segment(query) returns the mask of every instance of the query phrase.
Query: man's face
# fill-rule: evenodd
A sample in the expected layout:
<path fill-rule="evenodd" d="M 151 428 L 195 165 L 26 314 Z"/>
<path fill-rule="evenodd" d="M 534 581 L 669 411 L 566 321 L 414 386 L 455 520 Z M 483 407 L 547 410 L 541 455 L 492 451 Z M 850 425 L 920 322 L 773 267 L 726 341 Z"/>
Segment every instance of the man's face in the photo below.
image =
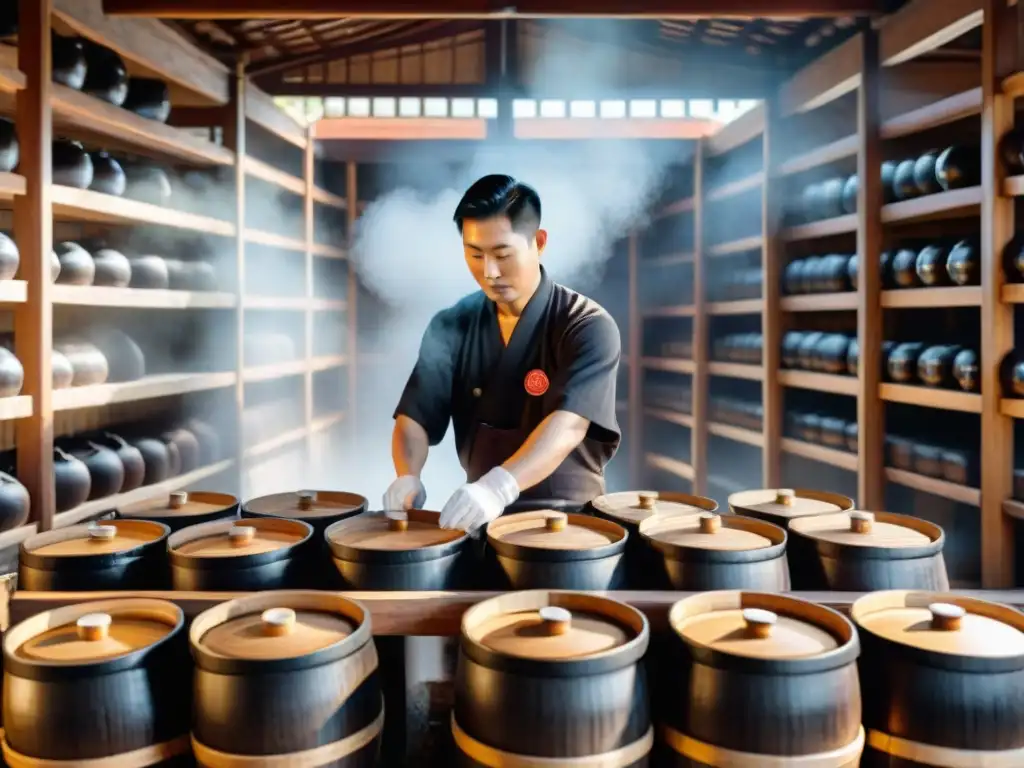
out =
<path fill-rule="evenodd" d="M 476 282 L 491 300 L 505 304 L 512 304 L 528 293 L 534 286 L 538 275 L 540 256 L 546 242 L 546 230 L 538 229 L 533 237 L 514 231 L 508 217 L 497 216 L 485 219 L 466 219 L 463 223 L 463 239 L 466 261 Z"/>

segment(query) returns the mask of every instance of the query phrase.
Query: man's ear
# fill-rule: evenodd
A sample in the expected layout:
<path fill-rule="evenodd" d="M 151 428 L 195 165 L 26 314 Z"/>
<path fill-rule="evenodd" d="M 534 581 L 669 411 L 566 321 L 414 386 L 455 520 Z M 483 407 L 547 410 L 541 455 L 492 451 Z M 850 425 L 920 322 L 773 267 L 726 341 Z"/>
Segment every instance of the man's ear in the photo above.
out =
<path fill-rule="evenodd" d="M 539 256 L 541 254 L 542 254 L 546 246 L 548 232 L 543 229 L 537 229 L 535 236 Z"/>

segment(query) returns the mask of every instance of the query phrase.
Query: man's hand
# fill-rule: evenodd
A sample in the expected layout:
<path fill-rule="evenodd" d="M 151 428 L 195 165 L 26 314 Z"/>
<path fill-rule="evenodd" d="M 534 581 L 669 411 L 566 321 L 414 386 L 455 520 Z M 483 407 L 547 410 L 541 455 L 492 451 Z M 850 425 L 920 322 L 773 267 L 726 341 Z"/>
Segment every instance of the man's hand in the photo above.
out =
<path fill-rule="evenodd" d="M 498 466 L 491 470 L 474 483 L 464 485 L 455 492 L 441 511 L 439 525 L 443 528 L 457 528 L 470 532 L 490 522 L 500 516 L 506 507 L 518 498 L 520 490 L 515 478 L 502 467 Z"/>
<path fill-rule="evenodd" d="M 412 475 L 403 475 L 394 480 L 388 488 L 383 497 L 383 510 L 391 516 L 396 516 L 396 513 L 404 514 L 410 508 L 420 509 L 425 502 L 426 498 L 426 491 L 419 477 Z"/>

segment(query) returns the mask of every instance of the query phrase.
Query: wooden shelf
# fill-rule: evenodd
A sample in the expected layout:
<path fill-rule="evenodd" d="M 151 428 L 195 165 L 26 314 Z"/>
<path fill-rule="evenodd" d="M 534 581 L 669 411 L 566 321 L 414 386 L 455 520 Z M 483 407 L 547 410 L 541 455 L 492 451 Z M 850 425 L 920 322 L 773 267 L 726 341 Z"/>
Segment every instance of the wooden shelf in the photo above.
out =
<path fill-rule="evenodd" d="M 653 267 L 663 267 L 680 265 L 685 264 L 692 264 L 694 261 L 694 253 L 674 253 L 641 259 L 640 264 Z"/>
<path fill-rule="evenodd" d="M 858 307 L 858 296 L 855 291 L 828 293 L 784 296 L 780 300 L 781 311 L 792 312 L 855 311 Z"/>
<path fill-rule="evenodd" d="M 708 256 L 723 256 L 737 254 L 760 249 L 763 247 L 763 237 L 759 235 L 748 237 L 711 246 L 707 250 Z"/>
<path fill-rule="evenodd" d="M 785 229 L 782 234 L 783 240 L 791 242 L 828 237 L 856 232 L 858 219 L 856 214 L 845 215 L 795 226 Z"/>
<path fill-rule="evenodd" d="M 230 237 L 236 233 L 233 223 L 206 216 L 169 209 L 147 203 L 112 196 L 93 191 L 55 185 L 51 187 L 54 215 L 63 219 L 87 222 L 99 222 L 115 224 L 150 224 L 188 230 L 206 234 Z"/>
<path fill-rule="evenodd" d="M 308 308 L 313 311 L 324 312 L 341 312 L 347 310 L 347 301 L 339 299 L 314 298 L 307 300 Z"/>
<path fill-rule="evenodd" d="M 251 367 L 247 367 L 243 374 L 243 382 L 248 383 L 254 383 L 301 375 L 306 372 L 306 360 L 301 359 L 292 361 Z"/>
<path fill-rule="evenodd" d="M 859 383 L 857 378 L 852 376 L 835 375 L 809 371 L 787 369 L 778 371 L 778 380 L 781 385 L 788 387 L 851 396 L 857 396 Z"/>
<path fill-rule="evenodd" d="M 691 374 L 695 371 L 696 367 L 693 360 L 673 358 L 649 357 L 645 357 L 641 359 L 641 366 L 647 369 L 678 373 Z"/>
<path fill-rule="evenodd" d="M 716 202 L 728 199 L 750 191 L 758 189 L 764 183 L 764 173 L 759 171 L 744 178 L 731 182 L 725 184 L 715 189 L 711 190 L 707 193 L 706 200 L 710 202 Z"/>
<path fill-rule="evenodd" d="M 645 407 L 643 410 L 644 415 L 648 417 L 685 427 L 692 428 L 694 423 L 694 419 L 692 415 L 668 409 L 652 407 Z"/>
<path fill-rule="evenodd" d="M 310 431 L 313 435 L 327 431 L 344 422 L 347 417 L 347 413 L 343 411 L 314 417 L 311 423 Z"/>
<path fill-rule="evenodd" d="M 304 180 L 279 170 L 271 165 L 251 156 L 245 156 L 243 160 L 243 166 L 247 175 L 260 180 L 301 197 L 305 196 L 306 190 L 306 184 Z"/>
<path fill-rule="evenodd" d="M 655 220 L 687 212 L 693 212 L 695 202 L 693 197 L 688 197 L 673 202 L 666 205 L 657 211 L 652 218 Z"/>
<path fill-rule="evenodd" d="M 692 466 L 685 462 L 655 453 L 647 453 L 645 456 L 645 461 L 648 466 L 667 472 L 681 478 L 692 481 L 695 476 L 694 470 Z"/>
<path fill-rule="evenodd" d="M 979 186 L 948 191 L 888 204 L 882 207 L 881 215 L 883 223 L 894 223 L 938 220 L 968 216 L 979 213 L 982 197 L 982 190 Z"/>
<path fill-rule="evenodd" d="M 784 176 L 798 174 L 821 166 L 830 164 L 847 158 L 856 156 L 859 148 L 859 138 L 856 134 L 842 138 L 792 158 L 780 164 L 777 174 Z"/>
<path fill-rule="evenodd" d="M 250 228 L 245 228 L 244 237 L 247 243 L 259 245 L 304 253 L 307 248 L 305 241 L 295 238 L 280 235 Z"/>
<path fill-rule="evenodd" d="M 237 305 L 237 297 L 232 293 L 121 288 L 94 286 L 54 285 L 51 289 L 51 296 L 53 304 L 82 306 L 160 309 L 197 309 L 232 308 Z"/>
<path fill-rule="evenodd" d="M 279 434 L 274 437 L 252 445 L 246 448 L 243 455 L 245 459 L 249 460 L 262 457 L 301 441 L 307 436 L 307 428 L 303 426 Z"/>
<path fill-rule="evenodd" d="M 347 210 L 348 204 L 345 198 L 315 186 L 312 187 L 312 196 L 315 203 L 342 210 Z"/>
<path fill-rule="evenodd" d="M 5 398 L 0 398 L 0 421 L 8 421 L 26 418 L 32 415 L 33 411 L 33 405 L 31 396 L 23 395 L 19 395 Z"/>
<path fill-rule="evenodd" d="M 645 318 L 694 317 L 696 309 L 694 305 L 679 305 L 675 306 L 668 306 L 645 308 L 641 314 Z"/>
<path fill-rule="evenodd" d="M 25 75 L 15 67 L 9 66 L 2 66 L 0 69 L 0 93 L 11 94 L 15 94 L 25 87 Z"/>
<path fill-rule="evenodd" d="M 322 258 L 343 260 L 348 258 L 348 253 L 346 249 L 329 245 L 313 243 L 310 248 L 313 255 Z"/>
<path fill-rule="evenodd" d="M 884 470 L 887 481 L 892 483 L 960 503 L 972 506 L 980 506 L 981 494 L 979 489 L 959 485 L 940 479 L 928 477 L 903 470 L 888 467 Z"/>
<path fill-rule="evenodd" d="M 1000 399 L 1000 413 L 1004 416 L 1016 419 L 1024 419 L 1024 398 L 1007 398 L 1005 397 Z"/>
<path fill-rule="evenodd" d="M 1003 502 L 1003 511 L 1005 515 L 1015 518 L 1017 520 L 1024 520 L 1024 502 L 1014 499 L 1008 499 Z"/>
<path fill-rule="evenodd" d="M 952 286 L 948 287 L 924 288 L 913 288 L 881 291 L 881 307 L 891 309 L 962 307 L 980 307 L 982 294 L 980 286 Z"/>
<path fill-rule="evenodd" d="M 0 200 L 10 201 L 16 197 L 25 194 L 26 184 L 24 177 L 14 173 L 0 172 Z"/>
<path fill-rule="evenodd" d="M 764 437 L 762 433 L 731 425 L 713 422 L 708 422 L 707 426 L 707 430 L 709 434 L 763 449 L 764 443 Z"/>
<path fill-rule="evenodd" d="M 1017 304 L 1024 303 L 1024 283 L 1009 283 L 1003 285 L 1001 289 L 1001 302 L 1008 304 Z"/>
<path fill-rule="evenodd" d="M 136 381 L 76 387 L 54 390 L 52 394 L 53 411 L 63 411 L 180 395 L 234 386 L 238 376 L 233 372 L 162 374 L 148 376 Z"/>
<path fill-rule="evenodd" d="M 1004 196 L 1011 197 L 1017 197 L 1024 196 L 1024 175 L 1018 175 L 1009 177 L 1004 180 L 1003 192 Z"/>
<path fill-rule="evenodd" d="M 763 367 L 759 365 L 725 362 L 708 362 L 708 371 L 710 375 L 729 378 L 736 378 L 755 381 L 761 381 L 763 378 Z"/>
<path fill-rule="evenodd" d="M 781 448 L 786 453 L 853 472 L 858 470 L 858 458 L 856 454 L 786 437 L 781 439 Z"/>
<path fill-rule="evenodd" d="M 27 294 L 27 283 L 22 280 L 6 280 L 0 282 L 0 304 L 16 304 L 25 302 Z"/>
<path fill-rule="evenodd" d="M 309 367 L 312 372 L 320 372 L 336 368 L 342 367 L 348 364 L 348 357 L 344 355 L 326 355 L 311 358 Z"/>
<path fill-rule="evenodd" d="M 981 394 L 927 387 L 922 385 L 907 385 L 891 383 L 882 383 L 879 387 L 879 396 L 884 401 L 942 410 L 958 411 L 968 413 L 981 413 Z"/>
<path fill-rule="evenodd" d="M 758 314 L 762 312 L 764 304 L 762 299 L 748 299 L 744 300 L 737 300 L 717 302 L 711 302 L 706 305 L 708 314 L 713 315 L 739 315 Z"/>
<path fill-rule="evenodd" d="M 302 312 L 306 310 L 310 300 L 303 297 L 283 297 L 263 296 L 245 295 L 242 300 L 244 310 L 290 311 Z"/>
<path fill-rule="evenodd" d="M 894 139 L 918 133 L 968 117 L 981 114 L 982 105 L 982 87 L 977 87 L 940 100 L 936 102 L 886 120 L 880 125 L 880 134 L 883 139 Z"/>

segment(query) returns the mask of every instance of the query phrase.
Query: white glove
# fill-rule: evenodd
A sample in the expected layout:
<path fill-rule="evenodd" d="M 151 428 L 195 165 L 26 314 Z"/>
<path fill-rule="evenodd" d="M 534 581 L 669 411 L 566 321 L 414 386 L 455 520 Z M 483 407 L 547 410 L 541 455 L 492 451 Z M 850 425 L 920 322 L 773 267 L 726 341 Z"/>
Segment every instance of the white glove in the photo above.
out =
<path fill-rule="evenodd" d="M 439 522 L 440 528 L 457 528 L 470 532 L 492 521 L 502 514 L 505 508 L 519 497 L 520 490 L 514 477 L 499 465 L 491 470 L 474 483 L 463 485 L 453 494 L 441 511 Z"/>
<path fill-rule="evenodd" d="M 411 508 L 420 509 L 425 502 L 426 498 L 426 491 L 419 477 L 412 475 L 404 475 L 395 479 L 388 488 L 383 497 L 383 508 L 388 517 L 399 517 L 404 518 L 406 510 Z"/>

